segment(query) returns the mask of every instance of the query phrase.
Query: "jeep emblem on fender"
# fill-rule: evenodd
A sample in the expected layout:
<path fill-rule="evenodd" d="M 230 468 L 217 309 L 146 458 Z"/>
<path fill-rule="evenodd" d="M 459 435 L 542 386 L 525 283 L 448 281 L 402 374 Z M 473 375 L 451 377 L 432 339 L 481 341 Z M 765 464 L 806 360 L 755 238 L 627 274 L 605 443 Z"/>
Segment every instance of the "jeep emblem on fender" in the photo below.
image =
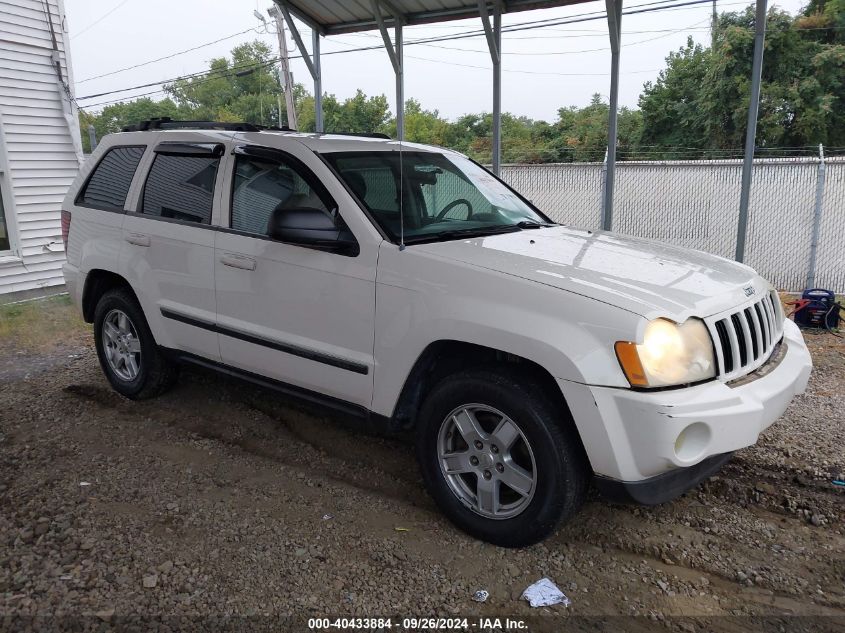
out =
<path fill-rule="evenodd" d="M 745 295 L 749 297 L 755 294 L 756 290 L 753 286 L 751 286 L 743 288 Z"/>

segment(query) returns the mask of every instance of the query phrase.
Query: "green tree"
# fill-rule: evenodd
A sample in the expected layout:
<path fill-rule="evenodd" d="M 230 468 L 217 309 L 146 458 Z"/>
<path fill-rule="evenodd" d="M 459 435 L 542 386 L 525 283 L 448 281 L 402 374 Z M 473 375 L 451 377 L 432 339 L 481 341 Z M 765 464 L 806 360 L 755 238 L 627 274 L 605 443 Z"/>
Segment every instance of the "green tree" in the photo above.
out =
<path fill-rule="evenodd" d="M 667 57 L 667 66 L 654 83 L 646 83 L 639 102 L 643 117 L 642 144 L 672 157 L 683 156 L 685 151 L 699 158 L 703 149 L 735 150 L 743 146 L 746 127 L 754 40 L 754 10 L 749 8 L 742 12 L 724 13 L 719 17 L 714 48 L 706 49 L 691 42 Z M 773 8 L 768 14 L 756 145 L 763 147 L 801 147 L 819 143 L 842 145 L 845 141 L 845 46 L 841 41 L 844 31 L 838 25 L 845 23 L 845 0 L 813 0 L 803 14 L 795 17 Z"/>
<path fill-rule="evenodd" d="M 97 139 L 101 139 L 104 135 L 120 131 L 123 127 L 153 118 L 168 117 L 176 119 L 184 117 L 190 118 L 191 113 L 189 108 L 180 108 L 172 99 L 166 99 L 159 101 L 154 101 L 147 97 L 111 105 L 107 105 L 97 116 L 80 109 L 80 127 L 83 140 L 83 147 L 86 152 L 91 151 L 88 139 L 88 125 L 93 124 Z"/>
<path fill-rule="evenodd" d="M 279 98 L 281 91 L 274 69 L 272 52 L 267 45 L 259 41 L 238 45 L 232 50 L 231 59 L 223 58 L 211 59 L 209 73 L 194 78 L 178 80 L 165 86 L 165 91 L 180 107 L 190 111 L 195 117 L 205 120 L 228 121 L 246 121 L 262 125 L 277 125 L 279 118 Z M 282 102 L 283 113 L 286 108 Z"/>

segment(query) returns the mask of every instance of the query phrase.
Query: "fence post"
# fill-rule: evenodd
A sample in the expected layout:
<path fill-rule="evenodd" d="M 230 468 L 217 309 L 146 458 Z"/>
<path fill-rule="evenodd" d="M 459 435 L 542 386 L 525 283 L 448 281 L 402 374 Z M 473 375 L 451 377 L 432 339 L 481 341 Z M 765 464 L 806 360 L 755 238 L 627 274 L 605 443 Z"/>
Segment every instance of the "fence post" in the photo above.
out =
<path fill-rule="evenodd" d="M 808 272 L 806 288 L 815 288 L 815 274 L 820 226 L 823 204 L 825 176 L 826 169 L 824 155 L 823 145 L 819 143 L 819 164 L 815 197 L 814 213 L 811 240 Z"/>
<path fill-rule="evenodd" d="M 608 161 L 608 151 L 607 147 L 606 150 L 603 161 L 601 175 L 601 196 L 600 219 L 600 229 L 605 229 L 604 225 L 606 214 L 606 202 L 607 190 L 606 185 L 607 181 Z"/>
<path fill-rule="evenodd" d="M 93 152 L 96 148 L 98 143 L 97 140 L 95 128 L 92 124 L 88 124 L 88 130 L 90 145 L 90 151 Z"/>

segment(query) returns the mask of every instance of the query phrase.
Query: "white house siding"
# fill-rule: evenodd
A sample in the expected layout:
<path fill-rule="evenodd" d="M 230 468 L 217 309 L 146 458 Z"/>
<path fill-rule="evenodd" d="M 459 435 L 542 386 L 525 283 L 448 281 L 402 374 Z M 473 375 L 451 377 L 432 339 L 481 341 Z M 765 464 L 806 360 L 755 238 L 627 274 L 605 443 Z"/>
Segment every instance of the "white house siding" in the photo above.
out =
<path fill-rule="evenodd" d="M 69 53 L 66 48 L 67 36 L 63 2 L 59 0 L 0 0 L 0 182 L 12 252 L 0 253 L 0 294 L 32 290 L 62 284 L 61 266 L 63 261 L 60 220 L 61 203 L 78 170 L 82 155 L 75 109 L 60 87 L 53 60 L 53 44 L 46 12 L 47 5 L 52 15 L 64 81 L 72 88 L 73 80 Z"/>

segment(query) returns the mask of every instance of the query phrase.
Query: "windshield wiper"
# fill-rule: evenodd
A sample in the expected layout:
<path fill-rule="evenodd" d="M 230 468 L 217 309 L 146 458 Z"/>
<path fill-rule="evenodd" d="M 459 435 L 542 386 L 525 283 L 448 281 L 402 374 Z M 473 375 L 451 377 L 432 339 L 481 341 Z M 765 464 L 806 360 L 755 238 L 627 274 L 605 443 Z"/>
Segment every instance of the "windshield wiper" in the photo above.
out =
<path fill-rule="evenodd" d="M 541 223 L 533 221 L 528 220 L 524 220 L 519 222 L 514 225 L 522 229 L 533 229 L 551 227 L 556 225 L 553 224 L 545 223 Z"/>
<path fill-rule="evenodd" d="M 412 243 L 426 241 L 442 241 L 454 239 L 498 234 L 515 232 L 519 230 L 518 225 L 500 225 L 492 227 L 478 227 L 462 229 L 452 229 L 429 234 L 418 235 L 410 239 L 405 238 L 406 243 Z"/>

